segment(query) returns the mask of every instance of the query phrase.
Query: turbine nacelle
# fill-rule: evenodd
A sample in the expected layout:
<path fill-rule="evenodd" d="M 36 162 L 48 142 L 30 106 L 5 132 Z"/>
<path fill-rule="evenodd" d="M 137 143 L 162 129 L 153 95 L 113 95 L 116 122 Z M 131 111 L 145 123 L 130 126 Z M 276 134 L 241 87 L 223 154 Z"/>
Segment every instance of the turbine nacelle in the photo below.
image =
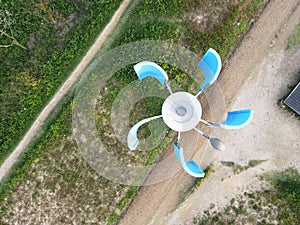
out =
<path fill-rule="evenodd" d="M 221 140 L 215 137 L 211 137 L 195 127 L 201 122 L 210 127 L 214 128 L 235 129 L 239 129 L 249 124 L 253 116 L 253 111 L 249 109 L 228 112 L 226 120 L 219 124 L 217 124 L 201 119 L 202 113 L 202 108 L 200 102 L 196 99 L 204 90 L 215 82 L 221 71 L 221 59 L 218 53 L 214 49 L 210 48 L 199 62 L 198 67 L 204 72 L 204 80 L 196 95 L 195 96 L 187 92 L 179 92 L 173 93 L 168 83 L 168 77 L 165 71 L 160 66 L 153 62 L 147 61 L 143 61 L 135 65 L 134 69 L 137 74 L 139 79 L 141 80 L 147 77 L 152 77 L 159 81 L 162 86 L 167 88 L 171 95 L 164 101 L 162 108 L 162 115 L 144 119 L 134 125 L 130 130 L 127 139 L 129 150 L 136 150 L 139 143 L 137 136 L 138 129 L 144 124 L 156 119 L 162 118 L 166 125 L 171 129 L 178 132 L 177 142 L 174 146 L 174 152 L 184 170 L 193 177 L 204 177 L 205 174 L 201 168 L 193 161 L 184 161 L 183 149 L 180 145 L 180 133 L 192 130 L 194 130 L 210 141 L 212 147 L 217 150 L 224 150 L 225 146 Z"/>

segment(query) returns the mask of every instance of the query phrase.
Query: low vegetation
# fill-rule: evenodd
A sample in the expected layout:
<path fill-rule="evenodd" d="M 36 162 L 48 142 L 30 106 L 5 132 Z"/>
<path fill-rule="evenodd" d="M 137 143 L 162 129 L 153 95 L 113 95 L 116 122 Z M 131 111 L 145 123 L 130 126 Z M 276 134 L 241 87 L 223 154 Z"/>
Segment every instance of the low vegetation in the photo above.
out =
<path fill-rule="evenodd" d="M 104 224 L 116 223 L 137 192 L 138 188 L 116 184 L 102 177 L 90 168 L 82 157 L 73 137 L 71 129 L 71 109 L 72 103 L 66 103 L 60 115 L 50 127 L 41 142 L 27 151 L 11 173 L 5 182 L 1 183 L 0 191 L 1 203 L 0 207 L 1 223 L 5 224 L 28 223 L 34 224 L 51 223 L 55 224 L 88 223 Z M 49 14 L 33 14 L 41 33 L 34 34 L 28 27 L 27 36 L 15 36 L 16 40 L 28 48 L 32 48 L 32 56 L 21 48 L 15 45 L 12 55 L 5 59 L 7 74 L 6 86 L 0 94 L 8 100 L 1 112 L 6 112 L 5 116 L 10 119 L 2 122 L 5 127 L 2 132 L 4 147 L 2 156 L 7 152 L 15 141 L 30 124 L 37 113 L 73 68 L 86 50 L 84 46 L 88 46 L 95 37 L 103 24 L 109 17 L 106 10 L 111 14 L 120 1 L 97 1 L 105 5 L 99 6 L 84 2 L 79 5 L 65 1 L 58 6 L 52 4 L 44 9 Z M 194 5 L 194 1 L 173 0 L 159 1 L 139 0 L 132 11 L 127 12 L 128 18 L 117 36 L 110 38 L 111 48 L 130 42 L 141 40 L 164 40 L 181 44 L 201 55 L 211 46 L 221 53 L 222 58 L 226 59 L 255 19 L 256 12 L 265 2 L 261 0 L 245 1 L 229 1 L 223 2 L 209 1 L 205 4 Z M 141 152 L 128 155 L 128 149 L 116 140 L 110 121 L 111 106 L 121 89 L 136 78 L 132 66 L 128 66 L 114 75 L 100 93 L 95 113 L 96 121 L 99 134 L 107 148 L 123 161 L 142 165 L 151 164 L 159 158 L 162 151 L 172 137 L 172 131 L 167 135 L 167 139 L 159 146 L 149 152 Z M 140 102 L 130 119 L 131 125 L 143 117 L 160 114 L 162 99 L 156 98 L 148 98 Z M 161 65 L 173 79 L 182 85 L 186 91 L 194 84 L 186 75 L 175 66 Z M 74 9 L 76 13 L 73 26 L 57 31 L 56 26 L 69 18 Z M 10 67 L 9 59 L 24 63 L 17 69 Z M 19 97 L 29 104 L 13 105 L 14 100 Z M 87 21 L 78 16 L 82 9 L 87 15 Z M 147 136 L 148 132 L 146 127 L 139 135 Z M 53 38 L 60 34 L 54 32 L 62 32 L 62 40 Z M 52 47 L 52 39 L 56 39 L 57 47 Z M 194 19 L 204 14 L 204 20 Z M 45 17 L 46 22 L 41 23 L 40 17 Z M 24 71 L 23 64 L 28 65 L 28 70 Z M 10 106 L 15 114 L 9 115 Z M 39 58 L 44 63 L 35 63 Z M 16 89 L 17 93 L 11 93 L 12 88 Z M 24 83 L 30 85 L 26 90 Z M 8 54 L 10 48 L 4 48 Z M 9 70 L 16 72 L 10 75 Z M 16 127 L 21 128 L 17 133 Z M 205 29 L 198 29 L 203 25 Z M 32 37 L 29 41 L 25 37 Z M 42 47 L 50 51 L 43 50 Z M 30 62 L 25 61 L 30 58 Z M 17 78 L 21 72 L 21 77 Z"/>
<path fill-rule="evenodd" d="M 223 209 L 219 209 L 213 205 L 207 210 L 202 213 L 204 214 L 194 218 L 194 224 L 202 225 L 207 224 L 276 224 L 293 224 L 295 225 L 300 223 L 299 215 L 300 207 L 300 176 L 297 170 L 293 169 L 289 169 L 282 172 L 274 172 L 267 174 L 263 177 L 263 180 L 268 183 L 263 190 L 252 192 L 245 192 L 244 195 L 237 196 L 236 198 L 232 199 L 229 205 Z"/>
<path fill-rule="evenodd" d="M 288 47 L 291 48 L 296 47 L 294 46 L 299 46 L 300 44 L 300 22 L 296 27 L 294 31 L 289 39 L 289 42 Z"/>
<path fill-rule="evenodd" d="M 50 1 L 46 0 L 30 1 L 13 0 L 11 1 L 0 1 L 0 110 L 0 165 L 24 134 L 41 110 L 50 99 L 58 88 L 75 67 L 93 42 L 97 36 L 107 23 L 122 0 L 103 0 L 91 2 L 82 0 L 74 1 L 69 0 L 63 1 Z"/>
<path fill-rule="evenodd" d="M 212 173 L 214 172 L 213 168 L 214 167 L 210 166 L 209 167 L 205 169 L 205 177 L 203 178 L 195 178 L 193 181 L 183 194 L 182 194 L 177 203 L 176 208 L 180 206 L 200 185 L 205 179 L 207 177 Z"/>
<path fill-rule="evenodd" d="M 300 78 L 300 69 L 297 74 L 297 76 L 294 83 L 293 84 L 288 86 L 286 92 L 286 93 L 282 98 L 278 100 L 278 105 L 285 109 L 295 117 L 299 119 L 300 121 L 300 115 L 295 112 L 295 111 L 285 104 L 284 105 L 284 101 L 295 87 L 298 85 Z M 288 47 L 289 49 L 293 49 L 299 47 L 300 45 L 300 24 L 298 24 L 292 34 L 289 38 Z"/>
<path fill-rule="evenodd" d="M 237 174 L 252 167 L 254 167 L 264 162 L 266 160 L 250 160 L 247 165 L 243 166 L 230 161 L 221 161 L 221 164 L 228 167 L 231 167 L 235 175 L 236 174 Z"/>

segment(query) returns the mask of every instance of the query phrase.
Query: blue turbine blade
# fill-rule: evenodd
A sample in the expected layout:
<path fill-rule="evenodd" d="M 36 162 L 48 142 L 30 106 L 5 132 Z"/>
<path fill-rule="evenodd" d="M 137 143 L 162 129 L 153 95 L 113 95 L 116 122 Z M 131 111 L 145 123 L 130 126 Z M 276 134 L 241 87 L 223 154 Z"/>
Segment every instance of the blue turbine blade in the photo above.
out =
<path fill-rule="evenodd" d="M 183 153 L 183 148 L 178 146 L 175 143 L 174 146 L 174 151 L 176 156 L 184 170 L 190 175 L 194 177 L 204 177 L 205 175 L 204 171 L 193 161 L 185 161 Z"/>
<path fill-rule="evenodd" d="M 153 62 L 147 61 L 142 61 L 134 66 L 134 69 L 138 76 L 140 80 L 141 80 L 147 77 L 152 77 L 158 80 L 163 87 L 165 87 L 166 82 L 168 81 L 168 77 L 166 73 L 160 66 Z"/>

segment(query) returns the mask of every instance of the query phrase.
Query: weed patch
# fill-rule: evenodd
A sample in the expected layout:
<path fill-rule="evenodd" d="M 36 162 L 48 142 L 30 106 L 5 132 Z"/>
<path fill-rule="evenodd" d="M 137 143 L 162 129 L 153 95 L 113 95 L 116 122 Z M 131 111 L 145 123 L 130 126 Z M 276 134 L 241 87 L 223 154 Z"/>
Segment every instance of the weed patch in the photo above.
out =
<path fill-rule="evenodd" d="M 265 181 L 269 182 L 269 188 L 260 191 L 252 192 L 245 192 L 244 195 L 237 196 L 236 198 L 232 199 L 229 205 L 223 209 L 218 209 L 214 206 L 204 212 L 203 216 L 195 217 L 193 221 L 196 224 L 272 224 L 299 224 L 300 197 L 300 176 L 296 169 L 289 169 L 282 172 L 274 172 L 266 174 L 262 179 Z"/>
<path fill-rule="evenodd" d="M 296 46 L 300 45 L 300 24 L 298 24 L 295 29 L 290 38 L 289 39 L 288 47 L 291 48 L 295 47 Z"/>
<path fill-rule="evenodd" d="M 193 193 L 205 179 L 207 177 L 214 171 L 212 167 L 213 166 L 209 166 L 204 172 L 205 172 L 205 177 L 203 178 L 195 178 L 194 180 L 187 189 L 182 195 L 179 199 L 177 204 L 176 207 L 177 208 Z"/>
<path fill-rule="evenodd" d="M 9 48 L 0 48 L 0 94 L 0 165 L 24 134 L 39 113 L 62 83 L 74 69 L 97 36 L 104 27 L 120 4 L 121 0 L 115 1 L 106 1 L 102 0 L 93 3 L 85 1 L 67 1 L 55 3 L 47 0 L 35 1 L 27 1 L 13 0 L 11 1 L 0 1 L 0 17 L 3 10 L 9 12 L 10 18 L 4 18 L 10 21 L 10 27 L 19 43 L 26 46 L 26 50 L 17 46 L 13 46 Z M 9 43 L 1 34 L 0 45 Z M 0 30 L 4 29 L 3 24 L 1 22 Z"/>
<path fill-rule="evenodd" d="M 252 167 L 254 167 L 264 162 L 266 160 L 250 160 L 246 166 L 242 166 L 233 162 L 227 161 L 221 161 L 221 164 L 227 167 L 229 167 L 233 169 L 234 174 L 237 174 L 248 169 Z"/>

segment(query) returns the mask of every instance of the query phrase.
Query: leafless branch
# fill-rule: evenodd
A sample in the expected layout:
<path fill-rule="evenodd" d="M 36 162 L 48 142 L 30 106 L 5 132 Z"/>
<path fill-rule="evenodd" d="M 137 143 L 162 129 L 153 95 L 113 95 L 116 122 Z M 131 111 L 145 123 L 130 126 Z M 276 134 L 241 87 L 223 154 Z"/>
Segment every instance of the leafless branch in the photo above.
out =
<path fill-rule="evenodd" d="M 0 45 L 0 47 L 4 47 L 7 48 L 13 46 L 14 44 L 26 50 L 27 50 L 27 48 L 19 43 L 16 39 L 16 38 L 10 35 L 4 31 L 2 30 L 0 30 L 1 35 L 3 35 L 12 40 L 12 43 L 7 45 Z"/>
<path fill-rule="evenodd" d="M 27 48 L 19 43 L 16 39 L 13 34 L 13 30 L 12 30 L 11 26 L 14 22 L 14 18 L 13 20 L 12 15 L 8 10 L 0 10 L 0 27 L 1 25 L 2 29 L 0 29 L 0 35 L 3 36 L 3 35 L 9 39 L 11 40 L 11 44 L 0 44 L 0 48 L 8 48 L 14 45 L 16 45 L 26 50 L 27 50 Z M 7 31 L 5 30 L 9 30 L 10 31 L 10 35 Z"/>

